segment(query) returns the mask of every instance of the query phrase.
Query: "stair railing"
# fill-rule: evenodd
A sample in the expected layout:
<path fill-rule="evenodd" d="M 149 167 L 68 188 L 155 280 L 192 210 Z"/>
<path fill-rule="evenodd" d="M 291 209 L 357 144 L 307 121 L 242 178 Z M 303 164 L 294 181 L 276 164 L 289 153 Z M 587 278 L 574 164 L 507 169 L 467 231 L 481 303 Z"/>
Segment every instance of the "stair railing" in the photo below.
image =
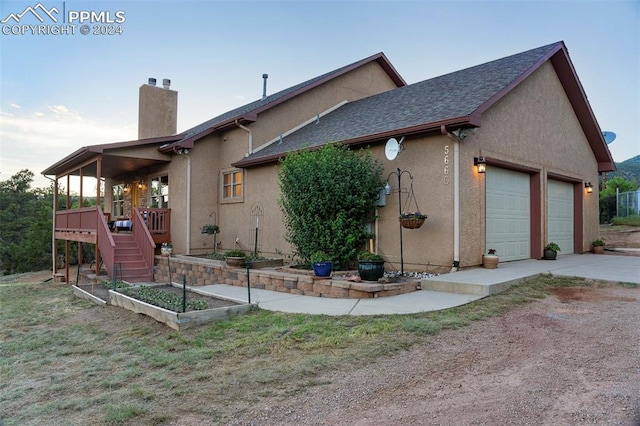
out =
<path fill-rule="evenodd" d="M 156 245 L 146 225 L 142 214 L 140 208 L 134 208 L 133 229 L 134 237 L 140 249 L 149 271 L 152 272 L 154 261 L 154 250 Z"/>

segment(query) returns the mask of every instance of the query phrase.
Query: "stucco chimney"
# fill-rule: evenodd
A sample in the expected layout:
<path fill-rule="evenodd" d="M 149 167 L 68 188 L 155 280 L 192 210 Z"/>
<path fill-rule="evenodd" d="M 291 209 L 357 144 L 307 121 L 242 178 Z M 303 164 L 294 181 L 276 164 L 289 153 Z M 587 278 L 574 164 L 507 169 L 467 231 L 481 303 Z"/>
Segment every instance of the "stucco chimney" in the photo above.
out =
<path fill-rule="evenodd" d="M 138 133 L 138 139 L 142 139 L 165 136 L 175 135 L 177 132 L 177 99 L 178 95 L 177 91 L 169 90 L 170 80 L 166 79 L 163 80 L 163 88 L 157 87 L 155 78 L 149 78 L 148 83 L 141 86 L 139 90 L 139 110 Z"/>

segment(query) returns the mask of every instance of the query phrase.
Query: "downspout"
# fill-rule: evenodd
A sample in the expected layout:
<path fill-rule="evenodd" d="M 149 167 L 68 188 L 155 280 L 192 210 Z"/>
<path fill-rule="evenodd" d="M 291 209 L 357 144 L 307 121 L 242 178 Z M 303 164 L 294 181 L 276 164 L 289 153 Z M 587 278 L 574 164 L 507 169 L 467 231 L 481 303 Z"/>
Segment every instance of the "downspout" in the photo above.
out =
<path fill-rule="evenodd" d="M 191 160 L 188 154 L 190 149 L 184 148 L 174 148 L 174 152 L 187 160 L 186 185 L 186 219 L 185 223 L 186 227 L 186 255 L 190 255 L 191 237 L 190 233 L 191 227 Z"/>
<path fill-rule="evenodd" d="M 454 245 L 453 254 L 453 263 L 451 268 L 451 272 L 455 272 L 458 270 L 460 263 L 460 173 L 459 166 L 460 138 L 447 130 L 446 126 L 442 125 L 441 128 L 441 133 L 448 136 L 453 141 L 454 145 L 453 156 L 454 176 L 453 181 L 454 189 L 454 232 L 453 241 Z"/>
<path fill-rule="evenodd" d="M 459 161 L 460 143 L 458 137 L 454 142 L 454 261 L 452 267 L 452 273 L 458 270 L 460 262 L 460 176 Z"/>
<path fill-rule="evenodd" d="M 241 124 L 237 118 L 234 123 L 240 128 L 244 130 L 249 133 L 248 144 L 248 155 L 252 154 L 253 150 L 253 138 L 252 131 L 247 127 Z"/>
<path fill-rule="evenodd" d="M 186 230 L 186 255 L 190 255 L 191 237 L 191 232 L 190 234 L 191 226 L 191 170 L 191 160 L 189 156 L 188 155 L 188 151 L 183 154 L 187 161 L 187 171 L 186 182 L 187 190 L 186 199 L 187 207 Z"/>

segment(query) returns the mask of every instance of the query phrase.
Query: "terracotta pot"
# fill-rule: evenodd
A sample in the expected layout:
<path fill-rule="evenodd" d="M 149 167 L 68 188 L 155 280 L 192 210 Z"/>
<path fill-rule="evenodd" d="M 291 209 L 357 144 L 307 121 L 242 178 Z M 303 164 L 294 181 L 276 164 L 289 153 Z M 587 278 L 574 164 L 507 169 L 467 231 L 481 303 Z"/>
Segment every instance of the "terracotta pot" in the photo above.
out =
<path fill-rule="evenodd" d="M 592 249 L 593 253 L 598 254 L 603 254 L 604 252 L 604 246 L 592 246 Z"/>
<path fill-rule="evenodd" d="M 483 267 L 487 269 L 496 269 L 499 262 L 499 256 L 495 255 L 483 255 Z"/>

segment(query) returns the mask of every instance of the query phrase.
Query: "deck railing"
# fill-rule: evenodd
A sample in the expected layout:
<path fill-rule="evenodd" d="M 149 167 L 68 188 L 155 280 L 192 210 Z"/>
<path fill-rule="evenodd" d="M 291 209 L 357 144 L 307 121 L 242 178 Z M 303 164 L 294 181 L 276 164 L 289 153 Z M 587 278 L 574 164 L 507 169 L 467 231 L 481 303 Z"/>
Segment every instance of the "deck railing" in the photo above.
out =
<path fill-rule="evenodd" d="M 156 208 L 137 208 L 145 222 L 150 234 L 154 235 L 157 234 L 168 234 L 170 229 L 170 215 L 171 211 L 170 209 Z"/>
<path fill-rule="evenodd" d="M 56 222 L 55 227 L 57 231 L 65 231 L 88 232 L 95 230 L 97 227 L 98 216 L 97 215 L 98 207 L 82 207 L 84 208 L 56 211 Z"/>

